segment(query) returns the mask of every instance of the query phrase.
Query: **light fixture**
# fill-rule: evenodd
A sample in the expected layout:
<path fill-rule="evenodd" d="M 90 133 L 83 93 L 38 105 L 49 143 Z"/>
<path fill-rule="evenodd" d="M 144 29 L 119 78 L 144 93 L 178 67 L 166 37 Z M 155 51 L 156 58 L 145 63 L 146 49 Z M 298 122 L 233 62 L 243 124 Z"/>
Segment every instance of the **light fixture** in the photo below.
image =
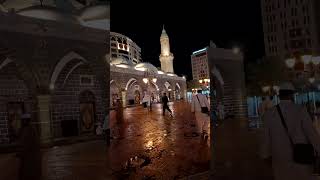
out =
<path fill-rule="evenodd" d="M 202 83 L 203 81 L 204 80 L 199 80 L 199 83 Z"/>
<path fill-rule="evenodd" d="M 146 84 L 147 84 L 149 80 L 147 78 L 143 78 L 143 82 Z"/>
<path fill-rule="evenodd" d="M 207 83 L 210 83 L 210 79 L 206 80 L 209 82 Z"/>
<path fill-rule="evenodd" d="M 316 65 L 320 64 L 320 56 L 316 56 L 312 58 L 312 62 L 315 66 Z"/>
<path fill-rule="evenodd" d="M 153 78 L 152 80 L 155 84 L 157 82 L 157 78 Z"/>
<path fill-rule="evenodd" d="M 270 86 L 265 86 L 263 87 L 262 88 L 263 93 L 264 92 L 268 92 L 270 90 Z"/>
<path fill-rule="evenodd" d="M 295 59 L 294 58 L 290 58 L 285 61 L 288 68 L 293 68 L 295 64 Z"/>
<path fill-rule="evenodd" d="M 312 56 L 310 55 L 304 55 L 303 54 L 302 59 L 304 63 L 305 64 L 309 64 L 311 62 L 312 58 Z"/>
<path fill-rule="evenodd" d="M 312 83 L 316 82 L 315 81 L 315 79 L 316 78 L 313 77 L 309 78 L 309 82 Z"/>

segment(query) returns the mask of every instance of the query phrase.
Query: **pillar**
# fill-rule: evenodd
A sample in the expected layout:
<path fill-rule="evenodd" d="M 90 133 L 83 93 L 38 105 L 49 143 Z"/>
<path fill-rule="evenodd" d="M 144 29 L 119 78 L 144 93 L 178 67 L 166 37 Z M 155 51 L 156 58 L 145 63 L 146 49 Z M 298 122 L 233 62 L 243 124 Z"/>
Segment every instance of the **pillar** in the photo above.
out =
<path fill-rule="evenodd" d="M 38 118 L 39 127 L 40 131 L 40 139 L 41 143 L 49 143 L 51 140 L 52 135 L 51 133 L 51 129 L 50 105 L 50 95 L 40 95 L 36 97 L 38 102 L 37 104 Z"/>
<path fill-rule="evenodd" d="M 127 103 L 125 102 L 127 101 L 126 96 L 126 91 L 124 90 L 121 91 L 121 96 L 123 108 L 124 106 L 125 108 Z"/>
<path fill-rule="evenodd" d="M 176 101 L 176 90 L 174 88 L 173 93 L 173 101 Z"/>

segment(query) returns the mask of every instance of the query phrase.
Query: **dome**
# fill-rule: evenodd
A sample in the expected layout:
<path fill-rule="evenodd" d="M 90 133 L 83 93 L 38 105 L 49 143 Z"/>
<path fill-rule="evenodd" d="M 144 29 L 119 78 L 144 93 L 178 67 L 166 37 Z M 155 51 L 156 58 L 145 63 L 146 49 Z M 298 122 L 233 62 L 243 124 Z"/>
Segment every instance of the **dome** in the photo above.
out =
<path fill-rule="evenodd" d="M 113 65 L 118 65 L 122 64 L 129 65 L 131 66 L 132 64 L 130 61 L 123 57 L 116 57 L 118 58 L 113 58 L 110 63 Z"/>
<path fill-rule="evenodd" d="M 94 5 L 96 6 L 92 6 L 86 7 L 81 10 L 80 9 L 79 18 L 83 21 L 89 21 L 106 19 L 110 19 L 110 6 L 106 5 Z"/>
<path fill-rule="evenodd" d="M 79 22 L 76 17 L 72 16 L 71 14 L 65 13 L 60 11 L 54 7 L 44 6 L 33 6 L 21 10 L 16 13 L 23 16 L 24 16 L 36 18 L 41 19 L 49 20 L 67 23 L 72 23 L 79 24 Z"/>
<path fill-rule="evenodd" d="M 158 74 L 158 69 L 156 67 L 149 63 L 140 63 L 136 65 L 135 68 L 137 70 L 142 71 L 146 71 L 156 74 Z"/>
<path fill-rule="evenodd" d="M 38 0 L 6 0 L 1 4 L 6 10 L 15 9 L 17 11 L 33 6 L 40 5 L 40 1 Z M 54 7 L 55 5 L 55 1 L 53 0 L 45 0 L 44 2 L 43 0 L 43 5 L 47 6 L 51 6 Z"/>

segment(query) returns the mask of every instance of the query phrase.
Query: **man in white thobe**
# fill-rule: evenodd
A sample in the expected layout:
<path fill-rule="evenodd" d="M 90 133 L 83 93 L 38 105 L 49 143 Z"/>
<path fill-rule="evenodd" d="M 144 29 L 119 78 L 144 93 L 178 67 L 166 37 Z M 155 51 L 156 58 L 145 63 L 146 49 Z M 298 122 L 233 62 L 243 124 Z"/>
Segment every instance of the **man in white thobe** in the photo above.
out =
<path fill-rule="evenodd" d="M 304 165 L 294 162 L 293 157 L 293 148 L 289 138 L 289 135 L 294 143 L 306 143 L 310 142 L 314 147 L 317 152 L 320 152 L 320 137 L 313 126 L 310 117 L 305 108 L 293 103 L 293 97 L 294 89 L 292 85 L 287 83 L 280 86 L 280 103 L 279 105 L 284 118 L 284 121 L 288 128 L 288 133 L 283 125 L 279 114 L 276 107 L 272 108 L 264 114 L 263 118 L 265 123 L 264 149 L 263 156 L 265 158 L 272 157 L 272 166 L 275 180 L 311 180 L 316 178 L 312 174 L 312 165 Z"/>
<path fill-rule="evenodd" d="M 198 90 L 198 94 L 194 95 L 192 99 L 191 106 L 191 112 L 194 113 L 195 113 L 196 120 L 198 124 L 199 125 L 197 126 L 202 128 L 202 132 L 205 136 L 208 132 L 210 120 L 209 114 L 202 113 L 201 111 L 201 107 L 207 107 L 210 112 L 210 106 L 208 100 L 206 96 L 202 94 L 202 90 Z"/>

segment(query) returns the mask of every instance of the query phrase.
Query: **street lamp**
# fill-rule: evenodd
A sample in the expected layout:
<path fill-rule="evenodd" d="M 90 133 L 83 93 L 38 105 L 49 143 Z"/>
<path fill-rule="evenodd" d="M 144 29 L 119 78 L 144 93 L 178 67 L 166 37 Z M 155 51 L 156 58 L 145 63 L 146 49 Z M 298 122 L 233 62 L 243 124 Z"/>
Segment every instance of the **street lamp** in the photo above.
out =
<path fill-rule="evenodd" d="M 295 59 L 294 58 L 290 58 L 286 60 L 286 64 L 288 68 L 292 69 L 295 65 Z"/>

